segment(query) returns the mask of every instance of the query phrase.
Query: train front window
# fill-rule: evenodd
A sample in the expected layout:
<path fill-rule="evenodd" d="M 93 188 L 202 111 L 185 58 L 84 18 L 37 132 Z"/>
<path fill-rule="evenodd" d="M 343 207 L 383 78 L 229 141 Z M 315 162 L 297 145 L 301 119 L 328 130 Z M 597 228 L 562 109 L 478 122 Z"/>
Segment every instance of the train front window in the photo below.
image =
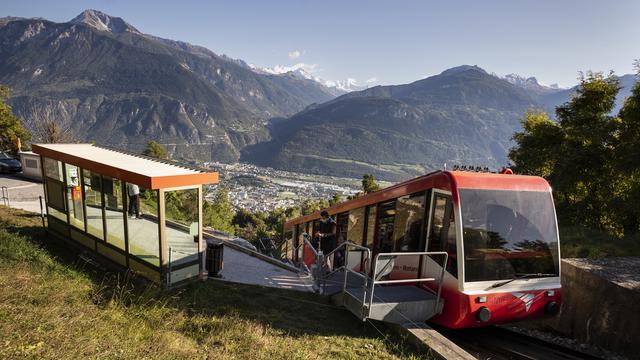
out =
<path fill-rule="evenodd" d="M 465 264 L 465 281 L 470 282 L 509 279 L 524 274 L 540 274 L 546 276 L 559 273 L 558 237 L 551 193 L 547 192 L 459 189 L 462 218 Z"/>

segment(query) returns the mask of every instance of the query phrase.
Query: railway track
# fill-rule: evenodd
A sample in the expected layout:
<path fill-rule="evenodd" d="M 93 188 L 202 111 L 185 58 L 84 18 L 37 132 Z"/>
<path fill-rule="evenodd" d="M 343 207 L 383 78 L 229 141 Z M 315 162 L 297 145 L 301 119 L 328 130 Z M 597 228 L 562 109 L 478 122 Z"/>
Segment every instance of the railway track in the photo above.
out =
<path fill-rule="evenodd" d="M 492 326 L 488 327 L 475 329 L 453 330 L 442 328 L 437 328 L 441 333 L 471 354 L 482 360 L 506 359 L 527 360 L 574 360 L 583 359 L 588 360 L 595 359 L 602 360 L 602 358 L 588 354 L 569 348 L 522 334 L 506 329 Z"/>

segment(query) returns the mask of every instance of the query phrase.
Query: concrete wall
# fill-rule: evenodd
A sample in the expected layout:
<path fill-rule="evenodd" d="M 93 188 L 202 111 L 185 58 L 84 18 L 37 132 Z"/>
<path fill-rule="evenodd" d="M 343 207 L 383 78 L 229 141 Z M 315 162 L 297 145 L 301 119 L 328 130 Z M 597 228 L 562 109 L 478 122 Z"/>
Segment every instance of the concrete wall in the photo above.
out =
<path fill-rule="evenodd" d="M 22 175 L 27 178 L 35 180 L 42 180 L 41 166 L 40 161 L 40 155 L 30 152 L 20 152 L 19 155 L 22 166 L 23 171 Z"/>
<path fill-rule="evenodd" d="M 607 277 L 606 272 L 606 265 L 599 265 L 596 272 L 588 260 L 576 259 L 563 259 L 562 266 L 563 302 L 559 317 L 544 323 L 560 333 L 586 343 L 592 344 L 630 357 L 640 359 L 640 290 L 634 286 L 626 286 Z M 617 272 L 616 277 L 625 276 Z M 629 274 L 629 276 L 636 276 L 639 274 Z"/>

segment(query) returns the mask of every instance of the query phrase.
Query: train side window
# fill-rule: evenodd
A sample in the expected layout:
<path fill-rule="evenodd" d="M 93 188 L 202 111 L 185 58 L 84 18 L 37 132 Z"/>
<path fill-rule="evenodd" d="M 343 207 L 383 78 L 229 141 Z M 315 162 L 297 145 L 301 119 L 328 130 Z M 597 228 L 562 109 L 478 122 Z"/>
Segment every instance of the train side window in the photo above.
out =
<path fill-rule="evenodd" d="M 394 241 L 393 234 L 396 210 L 395 205 L 396 201 L 395 200 L 379 204 L 378 207 L 377 232 L 377 245 L 376 247 L 378 252 L 385 253 L 394 251 Z"/>
<path fill-rule="evenodd" d="M 395 251 L 406 252 L 412 252 L 419 251 L 419 246 L 422 235 L 422 229 L 424 208 L 425 198 L 424 193 L 415 194 L 401 197 L 396 201 L 396 212 L 394 228 L 395 242 Z"/>
<path fill-rule="evenodd" d="M 337 227 L 337 243 L 340 244 L 347 240 L 348 239 L 347 235 L 348 231 L 348 222 L 349 214 L 345 212 L 345 213 L 338 214 L 336 219 Z"/>
<path fill-rule="evenodd" d="M 429 232 L 428 247 L 428 251 L 445 251 L 446 238 L 443 235 L 443 230 L 445 227 L 445 214 L 447 210 L 448 197 L 439 194 L 435 194 L 432 209 L 431 227 Z"/>
<path fill-rule="evenodd" d="M 352 209 L 348 214 L 348 223 L 346 227 L 346 239 L 358 245 L 362 243 L 363 239 L 364 228 L 365 218 L 365 212 L 364 208 L 358 208 L 356 209 Z M 341 228 L 342 231 L 342 225 Z"/>

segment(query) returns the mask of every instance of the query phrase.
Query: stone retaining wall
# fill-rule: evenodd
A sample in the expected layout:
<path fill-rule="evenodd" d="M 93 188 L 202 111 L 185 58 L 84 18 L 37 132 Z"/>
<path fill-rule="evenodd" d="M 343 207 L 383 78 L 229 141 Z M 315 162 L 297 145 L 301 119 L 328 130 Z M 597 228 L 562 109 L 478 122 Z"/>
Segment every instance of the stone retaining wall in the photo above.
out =
<path fill-rule="evenodd" d="M 640 359 L 640 258 L 625 257 L 598 260 L 590 259 L 563 259 L 562 264 L 563 303 L 558 317 L 545 323 L 560 333 L 586 343 L 596 345 L 627 356 Z"/>

